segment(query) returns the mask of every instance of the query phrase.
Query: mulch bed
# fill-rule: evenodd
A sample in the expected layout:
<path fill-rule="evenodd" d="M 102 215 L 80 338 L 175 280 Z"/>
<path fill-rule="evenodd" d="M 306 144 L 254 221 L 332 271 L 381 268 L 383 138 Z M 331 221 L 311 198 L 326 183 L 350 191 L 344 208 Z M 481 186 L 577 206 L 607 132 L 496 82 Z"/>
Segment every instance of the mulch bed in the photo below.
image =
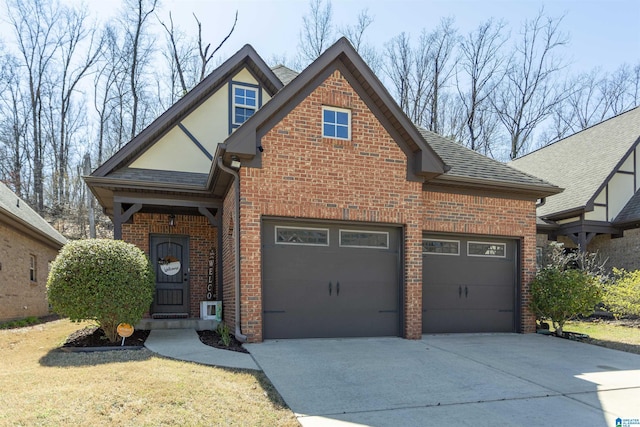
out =
<path fill-rule="evenodd" d="M 71 334 L 63 345 L 63 348 L 117 347 L 120 347 L 122 343 L 121 337 L 114 343 L 109 342 L 103 331 L 96 326 L 92 326 L 78 330 Z M 203 331 L 197 331 L 201 342 L 205 344 L 216 348 L 245 353 L 249 353 L 232 335 L 229 347 L 223 345 L 220 335 L 215 331 L 205 330 Z M 131 347 L 142 347 L 150 332 L 149 330 L 137 330 L 129 337 L 125 338 L 124 346 Z"/>
<path fill-rule="evenodd" d="M 81 329 L 71 334 L 67 339 L 63 346 L 64 347 L 118 347 L 122 346 L 122 338 L 119 337 L 115 343 L 110 342 L 105 335 L 103 331 L 96 326 L 92 326 Z M 133 334 L 129 337 L 125 338 L 124 346 L 133 347 L 142 347 L 150 331 L 146 330 L 135 330 Z"/>
<path fill-rule="evenodd" d="M 216 348 L 233 351 L 244 353 L 249 353 L 242 345 L 239 341 L 237 341 L 232 335 L 231 338 L 230 344 L 228 347 L 223 344 L 221 337 L 216 331 L 208 330 L 202 331 L 197 331 L 201 342 L 205 344 Z"/>

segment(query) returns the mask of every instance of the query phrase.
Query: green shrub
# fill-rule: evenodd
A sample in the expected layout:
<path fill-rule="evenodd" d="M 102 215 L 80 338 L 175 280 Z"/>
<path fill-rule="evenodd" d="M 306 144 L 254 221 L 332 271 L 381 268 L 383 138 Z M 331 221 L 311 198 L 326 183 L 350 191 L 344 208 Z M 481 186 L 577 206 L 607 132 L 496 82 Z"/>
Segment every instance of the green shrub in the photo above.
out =
<path fill-rule="evenodd" d="M 0 323 L 0 329 L 8 329 L 19 328 L 34 325 L 39 323 L 39 318 L 32 316 L 24 318 L 2 323 Z"/>
<path fill-rule="evenodd" d="M 229 347 L 231 342 L 231 336 L 229 327 L 224 323 L 219 323 L 217 327 L 217 332 L 220 336 L 222 342 L 225 347 Z"/>
<path fill-rule="evenodd" d="M 603 264 L 596 262 L 597 256 L 593 254 L 584 254 L 564 253 L 562 245 L 555 243 L 550 246 L 550 255 L 546 264 L 537 274 L 530 287 L 532 296 L 530 307 L 540 320 L 548 319 L 552 321 L 558 335 L 562 336 L 565 322 L 578 315 L 588 316 L 593 313 L 596 305 L 601 302 L 602 292 L 602 277 L 599 272 L 603 270 Z"/>
<path fill-rule="evenodd" d="M 615 317 L 634 316 L 640 316 L 640 270 L 630 271 L 613 268 L 614 278 L 606 287 L 603 297 L 603 302 L 607 310 L 613 313 Z"/>
<path fill-rule="evenodd" d="M 117 338 L 116 328 L 119 323 L 127 323 L 135 325 L 149 308 L 152 302 L 155 286 L 153 271 L 145 254 L 134 245 L 117 240 L 97 239 L 90 239 L 70 242 L 65 245 L 53 263 L 47 283 L 49 300 L 55 312 L 68 317 L 73 321 L 88 320 L 95 320 L 111 342 L 115 342 Z"/>

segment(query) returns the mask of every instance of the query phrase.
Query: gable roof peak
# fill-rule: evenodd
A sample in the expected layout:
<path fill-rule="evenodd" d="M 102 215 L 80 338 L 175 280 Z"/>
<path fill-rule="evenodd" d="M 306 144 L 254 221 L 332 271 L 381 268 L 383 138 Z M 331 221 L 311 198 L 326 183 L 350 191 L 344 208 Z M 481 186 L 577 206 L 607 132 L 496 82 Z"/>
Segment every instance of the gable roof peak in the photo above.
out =
<path fill-rule="evenodd" d="M 427 144 L 422 135 L 397 104 L 384 86 L 351 44 L 346 37 L 341 37 L 251 117 L 225 141 L 227 157 L 232 153 L 252 160 L 258 152 L 257 130 L 269 125 L 269 120 L 278 111 L 290 105 L 300 93 L 309 88 L 312 83 L 330 67 L 339 67 L 349 82 L 365 101 L 383 123 L 395 140 L 409 152 L 411 173 L 429 179 L 441 174 L 447 170 L 447 166 L 434 150 Z M 211 174 L 216 169 L 214 161 Z"/>
<path fill-rule="evenodd" d="M 144 129 L 135 136 L 114 155 L 93 171 L 92 177 L 104 177 L 127 164 L 156 141 L 158 137 L 178 123 L 187 114 L 203 102 L 213 93 L 231 76 L 246 64 L 263 81 L 268 92 L 275 95 L 284 85 L 250 44 L 246 44 L 209 74 L 185 95 L 176 102 Z"/>

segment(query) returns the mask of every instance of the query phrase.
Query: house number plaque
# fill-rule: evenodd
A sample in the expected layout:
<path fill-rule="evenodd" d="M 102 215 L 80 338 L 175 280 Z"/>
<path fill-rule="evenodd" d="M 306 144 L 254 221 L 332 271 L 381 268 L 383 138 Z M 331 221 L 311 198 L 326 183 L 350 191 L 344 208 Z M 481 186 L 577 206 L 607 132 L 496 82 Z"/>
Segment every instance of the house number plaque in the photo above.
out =
<path fill-rule="evenodd" d="M 207 286 L 207 300 L 215 300 L 214 290 L 215 278 L 215 249 L 211 249 L 209 253 L 208 263 Z"/>

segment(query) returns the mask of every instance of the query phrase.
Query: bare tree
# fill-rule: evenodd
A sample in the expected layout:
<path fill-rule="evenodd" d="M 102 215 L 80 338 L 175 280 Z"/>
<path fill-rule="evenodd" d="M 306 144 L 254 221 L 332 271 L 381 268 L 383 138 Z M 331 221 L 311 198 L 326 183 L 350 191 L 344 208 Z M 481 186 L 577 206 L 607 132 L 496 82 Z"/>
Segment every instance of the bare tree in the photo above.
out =
<path fill-rule="evenodd" d="M 457 92 L 462 105 L 462 113 L 465 124 L 465 132 L 462 141 L 470 149 L 487 154 L 491 153 L 491 145 L 495 143 L 498 120 L 491 107 L 490 98 L 495 88 L 502 80 L 504 73 L 503 69 L 504 61 L 501 51 L 507 39 L 504 33 L 505 23 L 501 21 L 497 22 L 490 18 L 481 24 L 460 41 L 460 58 L 457 65 L 456 82 Z"/>
<path fill-rule="evenodd" d="M 203 80 L 210 71 L 210 65 L 213 57 L 230 37 L 234 31 L 238 20 L 238 12 L 236 12 L 232 27 L 229 32 L 218 45 L 216 48 L 210 51 L 211 44 L 209 43 L 205 47 L 202 38 L 202 24 L 194 14 L 198 28 L 198 49 L 200 57 L 200 73 L 198 82 Z"/>
<path fill-rule="evenodd" d="M 60 42 L 55 33 L 56 24 L 60 16 L 60 9 L 57 2 L 43 2 L 36 0 L 7 0 L 7 13 L 8 19 L 14 33 L 20 58 L 19 67 L 23 69 L 26 77 L 30 118 L 29 135 L 31 145 L 28 150 L 33 160 L 33 203 L 37 212 L 42 213 L 44 209 L 44 188 L 43 184 L 44 172 L 45 140 L 44 136 L 43 109 L 46 102 L 42 99 L 50 94 L 47 80 L 50 69 L 53 65 L 55 52 L 59 49 Z"/>
<path fill-rule="evenodd" d="M 385 48 L 385 61 L 383 68 L 386 75 L 394 86 L 396 99 L 402 110 L 416 123 L 416 105 L 410 105 L 411 82 L 413 71 L 413 51 L 410 42 L 410 36 L 403 32 L 386 43 Z"/>
<path fill-rule="evenodd" d="M 144 87 L 143 76 L 145 72 L 145 68 L 149 63 L 153 48 L 148 33 L 149 18 L 155 10 L 159 0 L 126 0 L 123 11 L 124 15 L 121 22 L 124 28 L 125 34 L 125 42 L 123 48 L 123 57 L 128 59 L 126 66 L 128 73 L 128 78 L 129 90 L 131 98 L 131 119 L 130 138 L 134 137 L 142 127 L 140 122 L 140 98 Z"/>
<path fill-rule="evenodd" d="M 428 58 L 430 65 L 430 91 L 429 95 L 430 101 L 430 113 L 428 123 L 429 129 L 437 133 L 441 131 L 440 118 L 439 110 L 442 102 L 440 98 L 450 79 L 453 73 L 455 62 L 452 62 L 454 48 L 457 42 L 457 31 L 454 25 L 454 18 L 443 18 L 437 28 L 427 36 L 425 42 L 428 47 Z"/>
<path fill-rule="evenodd" d="M 385 46 L 385 61 L 383 70 L 394 86 L 399 104 L 412 121 L 435 132 L 441 131 L 441 124 L 443 116 L 441 109 L 443 102 L 442 96 L 446 89 L 453 73 L 455 63 L 453 54 L 455 45 L 457 41 L 457 34 L 452 18 L 444 18 L 436 29 L 430 32 L 423 30 L 417 46 L 412 46 L 409 35 L 403 33 L 391 39 Z"/>
<path fill-rule="evenodd" d="M 496 94 L 492 99 L 492 104 L 500 120 L 510 137 L 510 158 L 514 159 L 524 153 L 536 127 L 551 115 L 555 106 L 563 100 L 566 96 L 563 86 L 559 84 L 557 78 L 564 65 L 557 52 L 568 43 L 568 39 L 559 29 L 562 19 L 546 17 L 542 9 L 535 18 L 524 23 L 519 41 L 509 61 L 510 65 L 507 69 L 505 77 L 497 89 Z"/>
<path fill-rule="evenodd" d="M 353 25 L 344 26 L 340 31 L 344 37 L 348 39 L 360 55 L 374 72 L 379 73 L 381 66 L 381 58 L 376 49 L 367 42 L 365 37 L 365 33 L 374 21 L 374 17 L 369 14 L 368 9 L 363 9 L 359 14 L 356 23 Z"/>
<path fill-rule="evenodd" d="M 309 14 L 303 16 L 303 26 L 299 34 L 300 41 L 298 49 L 303 60 L 308 64 L 318 58 L 333 41 L 334 36 L 332 7 L 331 0 L 310 0 L 309 7 Z"/>
<path fill-rule="evenodd" d="M 67 205 L 67 183 L 71 140 L 78 130 L 79 121 L 83 115 L 83 109 L 79 107 L 80 101 L 76 100 L 78 93 L 78 85 L 96 62 L 101 50 L 102 40 L 96 37 L 95 27 L 86 25 L 88 15 L 86 9 L 71 9 L 66 7 L 61 9 L 61 15 L 58 23 L 60 32 L 59 36 L 60 44 L 57 54 L 58 73 L 55 77 L 56 81 L 54 90 L 57 94 L 54 119 L 56 124 L 57 135 L 51 134 L 54 157 L 56 164 L 54 172 L 55 179 L 53 185 L 54 202 L 63 205 Z"/>
<path fill-rule="evenodd" d="M 22 82 L 16 58 L 6 53 L 0 59 L 0 81 L 5 83 L 0 89 L 2 95 L 0 99 L 0 180 L 6 183 L 20 197 L 27 197 L 29 193 L 29 181 L 30 170 L 27 170 L 27 149 L 26 144 L 29 121 L 29 104 L 21 92 Z"/>

